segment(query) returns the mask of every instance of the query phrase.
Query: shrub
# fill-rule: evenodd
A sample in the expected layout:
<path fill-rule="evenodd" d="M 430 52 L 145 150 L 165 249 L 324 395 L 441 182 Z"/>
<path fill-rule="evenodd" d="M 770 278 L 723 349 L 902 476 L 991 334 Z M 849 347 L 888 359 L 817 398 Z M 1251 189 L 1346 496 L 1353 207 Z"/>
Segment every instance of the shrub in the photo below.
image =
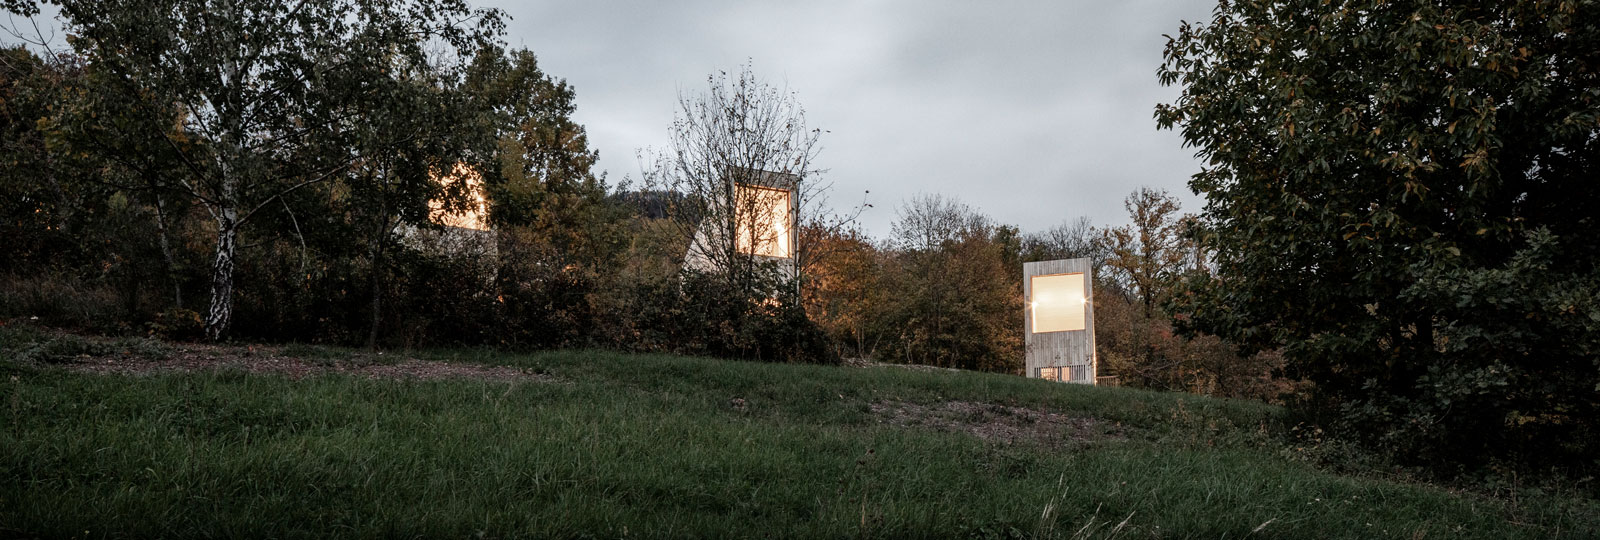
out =
<path fill-rule="evenodd" d="M 629 348 L 777 362 L 838 363 L 838 357 L 823 331 L 806 317 L 804 310 L 794 295 L 786 293 L 771 295 L 760 291 L 791 290 L 776 283 L 755 290 L 732 287 L 724 280 L 709 275 L 689 272 L 680 279 L 653 280 L 632 286 L 628 329 L 622 337 L 633 345 Z"/>
<path fill-rule="evenodd" d="M 201 338 L 204 332 L 204 322 L 200 314 L 192 310 L 175 307 L 170 307 L 156 315 L 155 319 L 146 325 L 149 334 L 162 339 L 173 340 L 195 340 Z"/>
<path fill-rule="evenodd" d="M 53 335 L 31 329 L 9 328 L 0 333 L 0 349 L 13 361 L 24 363 L 51 364 L 64 364 L 99 356 L 119 356 L 155 360 L 166 358 L 170 353 L 170 348 L 159 341 L 147 338 L 125 338 L 110 340 L 86 337 L 73 334 L 61 334 Z"/>

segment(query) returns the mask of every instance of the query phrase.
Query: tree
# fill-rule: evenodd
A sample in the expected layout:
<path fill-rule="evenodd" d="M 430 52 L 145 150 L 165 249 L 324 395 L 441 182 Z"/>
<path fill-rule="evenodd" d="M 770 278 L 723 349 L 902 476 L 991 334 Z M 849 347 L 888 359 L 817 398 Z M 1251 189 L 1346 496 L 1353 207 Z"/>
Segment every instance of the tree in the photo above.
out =
<path fill-rule="evenodd" d="M 883 260 L 886 255 L 860 230 L 852 228 L 842 231 L 832 232 L 808 230 L 802 232 L 804 238 L 817 243 L 821 255 L 808 274 L 809 285 L 804 291 L 805 312 L 828 334 L 835 348 L 843 357 L 864 358 L 872 356 L 882 336 L 880 329 L 874 328 L 873 322 L 882 318 L 888 295 L 883 278 Z"/>
<path fill-rule="evenodd" d="M 1023 314 L 1017 230 L 997 223 L 964 203 L 937 195 L 919 195 L 903 204 L 892 227 L 890 246 L 898 252 L 885 261 L 881 286 L 884 291 L 879 326 L 890 338 L 879 354 L 888 361 L 1001 372 L 1019 372 L 1022 362 Z"/>
<path fill-rule="evenodd" d="M 798 235 L 810 228 L 837 229 L 847 220 L 824 214 L 827 188 L 814 164 L 823 130 L 807 127 L 805 113 L 794 93 L 761 81 L 746 64 L 736 76 L 723 71 L 709 77 L 706 92 L 680 96 L 667 148 L 660 151 L 640 150 L 645 166 L 640 205 L 661 209 L 666 224 L 686 249 L 675 254 L 677 271 L 671 283 L 646 284 L 641 297 L 662 300 L 642 320 L 656 332 L 667 329 L 685 350 L 769 360 L 827 362 L 838 360 L 821 330 L 808 319 L 801 301 L 805 270 L 813 262 L 813 246 L 796 242 Z"/>
<path fill-rule="evenodd" d="M 787 221 L 766 196 L 746 194 L 766 192 L 741 188 L 770 186 L 791 191 L 794 220 L 800 227 L 838 228 L 818 221 L 828 219 L 819 212 L 827 186 L 819 182 L 820 171 L 813 167 L 822 130 L 806 126 L 805 112 L 793 93 L 767 84 L 756 77 L 748 64 L 735 77 L 723 71 L 708 78 L 709 87 L 705 93 L 679 97 L 679 110 L 671 128 L 669 149 L 651 156 L 653 169 L 645 172 L 647 188 L 680 193 L 666 213 L 689 243 L 690 254 L 706 257 L 722 279 L 737 288 L 759 289 L 776 280 L 791 282 L 784 287 L 794 293 L 799 282 L 773 272 L 774 267 L 753 253 L 749 246 L 779 241 L 775 238 L 752 238 L 770 221 Z M 796 270 L 803 269 L 809 256 L 807 246 L 790 246 Z"/>
<path fill-rule="evenodd" d="M 490 182 L 491 222 L 500 227 L 527 227 L 553 266 L 575 264 L 599 267 L 615 255 L 621 238 L 613 225 L 622 218 L 606 200 L 606 180 L 592 170 L 599 153 L 589 148 L 585 129 L 570 118 L 576 110 L 575 92 L 569 84 L 542 72 L 532 51 L 520 50 L 501 55 L 482 54 L 471 83 L 473 96 L 481 102 L 478 108 L 494 112 L 493 123 L 485 132 L 496 135 L 498 160 Z"/>
<path fill-rule="evenodd" d="M 395 77 L 374 79 L 367 84 L 378 89 L 351 103 L 351 108 L 363 111 L 369 136 L 360 136 L 349 150 L 362 157 L 351 162 L 346 172 L 338 178 L 350 195 L 346 203 L 351 215 L 365 222 L 358 229 L 366 239 L 369 266 L 370 318 L 366 347 L 376 349 L 383 317 L 384 284 L 391 281 L 385 272 L 390 252 L 400 240 L 398 229 L 402 223 L 418 227 L 431 226 L 432 202 L 442 202 L 442 208 L 454 210 L 477 195 L 471 192 L 477 164 L 488 161 L 493 147 L 487 147 L 473 134 L 474 106 L 457 87 L 460 73 L 451 68 L 430 63 L 411 63 L 394 66 Z"/>
<path fill-rule="evenodd" d="M 606 181 L 592 170 L 599 154 L 588 147 L 585 129 L 570 118 L 576 110 L 576 93 L 570 85 L 541 71 L 532 51 L 520 50 L 504 54 L 480 54 L 468 84 L 481 110 L 492 111 L 491 123 L 484 132 L 498 137 L 498 162 L 486 179 L 492 222 L 497 232 L 499 266 L 496 279 L 508 328 L 502 339 L 517 345 L 558 345 L 574 343 L 580 335 L 592 334 L 602 315 L 592 300 L 622 252 L 623 213 L 606 199 Z"/>
<path fill-rule="evenodd" d="M 61 175 L 64 166 L 47 144 L 48 132 L 39 128 L 39 121 L 51 117 L 51 107 L 72 93 L 73 82 L 81 78 L 81 68 L 39 57 L 24 47 L 0 48 L 0 214 L 6 218 L 0 225 L 0 234 L 8 239 L 8 252 L 0 270 L 13 271 L 21 264 L 59 258 L 64 247 L 73 243 L 76 235 L 68 234 L 74 224 L 78 186 L 62 181 L 75 175 Z"/>
<path fill-rule="evenodd" d="M 61 6 L 73 44 L 98 74 L 96 94 L 139 98 L 125 114 L 140 120 L 99 125 L 113 135 L 108 141 L 155 141 L 177 153 L 184 173 L 171 179 L 173 187 L 199 201 L 216 225 L 206 332 L 211 339 L 221 339 L 231 322 L 235 255 L 241 228 L 263 211 L 272 211 L 285 195 L 346 173 L 374 151 L 400 147 L 414 140 L 414 133 L 390 131 L 394 123 L 372 120 L 383 113 L 391 83 L 431 61 L 429 48 L 440 44 L 463 58 L 500 32 L 500 12 L 471 9 L 463 0 L 420 0 L 398 3 L 369 0 L 308 0 L 291 4 L 272 1 L 167 0 L 155 3 L 63 0 Z M 109 144 L 108 153 L 137 153 L 135 145 Z"/>
<path fill-rule="evenodd" d="M 1095 301 L 1097 334 L 1096 345 L 1107 372 L 1118 376 L 1122 383 L 1138 387 L 1210 393 L 1227 384 L 1213 384 L 1228 378 L 1218 375 L 1239 358 L 1214 336 L 1197 336 L 1192 339 L 1174 334 L 1170 315 L 1163 308 L 1180 278 L 1196 268 L 1194 243 L 1183 236 L 1189 224 L 1176 199 L 1163 190 L 1142 187 L 1129 194 L 1124 204 L 1131 221 L 1129 225 L 1099 229 L 1095 242 L 1105 257 L 1103 281 L 1113 286 L 1097 288 Z"/>
<path fill-rule="evenodd" d="M 1134 293 L 1142 306 L 1145 319 L 1153 317 L 1157 306 L 1165 301 L 1175 277 L 1185 271 L 1184 263 L 1191 258 L 1185 249 L 1185 243 L 1180 233 L 1183 221 L 1178 202 L 1164 190 L 1141 187 L 1127 197 L 1124 204 L 1132 221 L 1131 225 L 1102 229 L 1100 243 L 1106 255 L 1106 266 L 1111 274 L 1108 278 Z"/>
<path fill-rule="evenodd" d="M 1078 258 L 1090 258 L 1095 278 L 1102 278 L 1103 268 L 1107 258 L 1100 232 L 1087 217 L 1081 217 L 1076 220 L 1062 223 L 1043 232 L 1026 234 L 1022 239 L 1021 256 L 1026 261 L 1039 261 Z"/>
<path fill-rule="evenodd" d="M 39 13 L 37 2 L 30 0 L 0 0 L 0 10 L 9 11 L 24 16 L 33 16 Z"/>
<path fill-rule="evenodd" d="M 1446 2 L 1408 0 L 1331 2 L 1223 2 L 1208 24 L 1184 24 L 1167 45 L 1159 80 L 1183 88 L 1175 102 L 1159 105 L 1154 116 L 1162 128 L 1176 128 L 1207 164 L 1189 183 L 1207 202 L 1198 233 L 1214 254 L 1215 275 L 1192 282 L 1175 304 L 1194 326 L 1255 347 L 1282 345 L 1292 367 L 1316 382 L 1313 410 L 1333 414 L 1346 432 L 1411 459 L 1473 460 L 1494 457 L 1540 462 L 1582 462 L 1596 450 L 1600 378 L 1600 304 L 1595 303 L 1600 237 L 1594 234 L 1600 193 L 1600 24 L 1600 4 L 1593 2 Z"/>

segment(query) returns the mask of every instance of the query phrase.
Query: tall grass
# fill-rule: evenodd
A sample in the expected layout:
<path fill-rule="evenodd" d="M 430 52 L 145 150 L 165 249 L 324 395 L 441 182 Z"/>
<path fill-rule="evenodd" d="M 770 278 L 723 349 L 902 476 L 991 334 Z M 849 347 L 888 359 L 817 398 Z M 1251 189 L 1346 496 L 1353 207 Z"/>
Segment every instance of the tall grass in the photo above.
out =
<path fill-rule="evenodd" d="M 0 438 L 0 536 L 545 537 L 1031 537 L 1590 537 L 1598 532 L 1591 500 L 1514 512 L 1503 502 L 1416 485 L 1338 476 L 1281 457 L 1270 429 L 1279 412 L 1258 404 L 1120 389 L 1085 388 L 996 375 L 740 363 L 705 359 L 576 352 L 511 357 L 470 351 L 435 354 L 438 359 L 524 366 L 548 374 L 556 381 L 380 380 L 330 375 L 298 380 L 230 372 L 141 376 L 88 376 L 53 369 L 15 371 L 0 393 L 5 429 Z M 886 423 L 870 411 L 872 402 L 932 403 L 953 400 L 994 403 L 1092 416 L 1117 427 L 1121 436 L 1059 445 L 987 442 L 963 431 L 909 428 Z"/>

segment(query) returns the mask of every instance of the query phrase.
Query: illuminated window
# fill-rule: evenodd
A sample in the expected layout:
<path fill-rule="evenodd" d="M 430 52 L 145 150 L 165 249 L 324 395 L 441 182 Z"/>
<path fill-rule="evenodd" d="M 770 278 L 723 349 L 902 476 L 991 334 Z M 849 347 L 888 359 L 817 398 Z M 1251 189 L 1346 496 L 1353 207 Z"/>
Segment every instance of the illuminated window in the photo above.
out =
<path fill-rule="evenodd" d="M 1029 305 L 1032 315 L 1032 333 L 1038 333 L 1085 330 L 1086 300 L 1084 274 L 1079 273 L 1032 276 L 1030 283 L 1032 297 Z"/>
<path fill-rule="evenodd" d="M 791 192 L 788 190 L 736 184 L 736 208 L 735 217 L 737 224 L 736 248 L 740 253 L 777 258 L 793 258 L 791 227 L 793 218 L 791 212 Z"/>
<path fill-rule="evenodd" d="M 1089 365 L 1075 365 L 1073 366 L 1039 368 L 1039 377 L 1045 380 L 1058 382 L 1077 381 L 1087 381 L 1089 378 Z"/>
<path fill-rule="evenodd" d="M 1052 381 L 1061 381 L 1061 368 L 1048 367 L 1046 368 L 1041 368 L 1039 374 L 1041 379 Z"/>
<path fill-rule="evenodd" d="M 483 231 L 489 230 L 487 211 L 487 204 L 480 174 L 463 164 L 457 163 L 450 174 L 441 178 L 435 171 L 434 180 L 442 186 L 449 186 L 457 182 L 465 182 L 464 188 L 467 192 L 469 204 L 465 210 L 457 212 L 447 211 L 441 201 L 429 200 L 430 217 L 434 222 L 444 226 Z"/>

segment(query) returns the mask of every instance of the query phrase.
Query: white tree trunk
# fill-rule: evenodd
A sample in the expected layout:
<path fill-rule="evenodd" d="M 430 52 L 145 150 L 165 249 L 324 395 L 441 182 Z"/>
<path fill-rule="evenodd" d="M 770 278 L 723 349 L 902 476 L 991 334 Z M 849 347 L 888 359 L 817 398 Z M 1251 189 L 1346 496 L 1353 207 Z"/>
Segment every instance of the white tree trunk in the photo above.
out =
<path fill-rule="evenodd" d="M 231 206 L 225 206 L 217 210 L 218 233 L 212 275 L 211 292 L 211 301 L 206 320 L 206 334 L 209 339 L 216 341 L 222 338 L 231 322 L 232 312 L 233 274 L 238 222 L 238 210 Z"/>

